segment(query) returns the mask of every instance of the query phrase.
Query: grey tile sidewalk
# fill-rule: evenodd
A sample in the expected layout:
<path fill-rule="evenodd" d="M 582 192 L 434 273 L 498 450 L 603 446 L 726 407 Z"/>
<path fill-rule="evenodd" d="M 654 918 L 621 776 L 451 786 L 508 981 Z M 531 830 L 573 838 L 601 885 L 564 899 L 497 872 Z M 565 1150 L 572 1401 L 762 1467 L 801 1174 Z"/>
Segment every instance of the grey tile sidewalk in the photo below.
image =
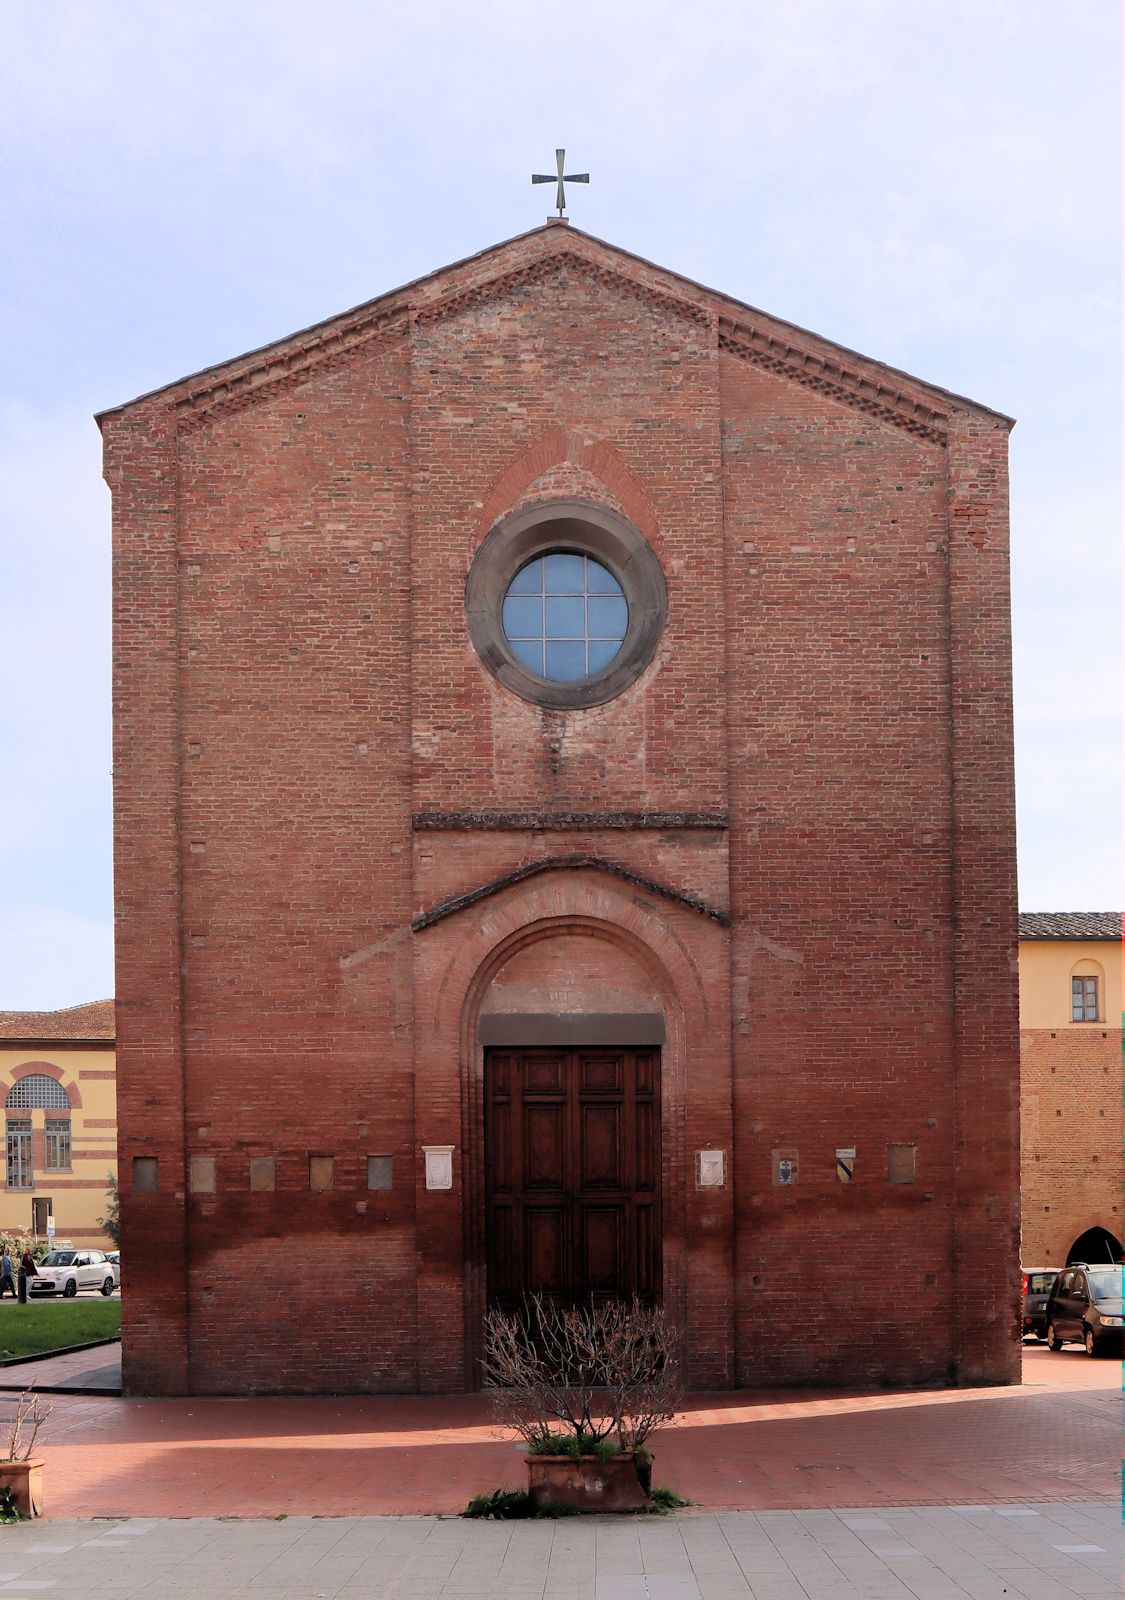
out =
<path fill-rule="evenodd" d="M 44 1521 L 0 1528 L 0 1600 L 321 1600 L 745 1600 L 1102 1600 L 1119 1594 L 1125 1565 L 1125 1536 L 1119 1507 L 1091 1502 L 1019 1507 L 944 1507 L 720 1513 L 646 1519 L 597 1518 L 498 1524 L 424 1518 L 289 1518 L 280 1522 L 213 1520 Z"/>

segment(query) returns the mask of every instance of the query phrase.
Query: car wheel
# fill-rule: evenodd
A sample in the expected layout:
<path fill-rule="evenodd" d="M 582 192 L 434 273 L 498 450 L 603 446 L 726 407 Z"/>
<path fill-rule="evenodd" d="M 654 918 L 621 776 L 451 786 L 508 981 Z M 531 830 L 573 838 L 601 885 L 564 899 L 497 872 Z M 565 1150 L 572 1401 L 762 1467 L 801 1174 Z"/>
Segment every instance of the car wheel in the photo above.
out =
<path fill-rule="evenodd" d="M 1087 1325 L 1084 1335 L 1084 1341 L 1086 1353 L 1089 1357 L 1094 1358 L 1099 1354 L 1098 1344 L 1092 1328 Z"/>
<path fill-rule="evenodd" d="M 70 1298 L 77 1296 L 78 1287 L 76 1279 L 70 1277 L 66 1282 L 63 1292 L 65 1297 Z"/>
<path fill-rule="evenodd" d="M 101 1292 L 103 1296 L 108 1297 L 112 1295 L 114 1288 L 114 1279 L 110 1276 L 105 1279 L 101 1287 Z"/>
<path fill-rule="evenodd" d="M 1048 1350 L 1052 1352 L 1056 1352 L 1062 1349 L 1063 1341 L 1058 1334 L 1055 1324 L 1053 1322 L 1048 1325 L 1046 1335 L 1046 1341 Z"/>
<path fill-rule="evenodd" d="M 1034 1336 L 1038 1341 L 1043 1342 L 1046 1340 L 1047 1336 L 1045 1330 L 1035 1330 Z"/>

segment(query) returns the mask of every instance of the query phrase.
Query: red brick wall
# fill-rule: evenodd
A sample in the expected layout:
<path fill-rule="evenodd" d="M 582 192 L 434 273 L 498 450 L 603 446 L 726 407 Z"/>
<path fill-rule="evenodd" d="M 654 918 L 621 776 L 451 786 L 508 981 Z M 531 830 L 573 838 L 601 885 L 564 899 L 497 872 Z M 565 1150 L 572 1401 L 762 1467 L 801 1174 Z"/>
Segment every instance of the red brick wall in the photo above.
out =
<path fill-rule="evenodd" d="M 687 1327 L 693 1383 L 943 1378 L 951 1368 L 998 1380 L 1010 1375 L 1015 1072 L 1014 976 L 1005 965 L 1013 922 L 1002 423 L 968 412 L 945 450 L 929 392 L 825 366 L 833 351 L 809 335 L 799 359 L 718 340 L 731 306 L 562 229 L 546 229 L 323 329 L 316 350 L 299 339 L 105 419 L 117 562 L 119 1054 L 123 1188 L 135 1154 L 160 1157 L 160 1194 L 126 1196 L 126 1386 L 133 1391 L 455 1389 L 475 1379 L 482 1302 L 479 1015 L 505 992 L 640 995 L 664 1012 L 665 1298 Z M 471 649 L 462 601 L 470 561 L 496 519 L 522 504 L 571 496 L 599 501 L 629 518 L 653 544 L 668 582 L 669 618 L 653 665 L 623 696 L 591 711 L 541 711 L 498 687 Z M 684 826 L 411 827 L 411 812 L 683 813 Z M 424 1189 L 421 1146 L 455 1146 L 454 1190 Z M 694 1151 L 729 1151 L 728 1188 L 695 1188 Z M 916 1146 L 916 1183 L 887 1183 L 889 1144 Z M 185 1157 L 215 1161 L 215 1190 L 184 1195 Z M 854 1338 L 875 1280 L 895 1283 L 876 1328 Z M 394 1156 L 392 1191 L 365 1190 L 366 1155 Z M 773 1151 L 799 1150 L 798 1182 L 773 1184 Z M 250 1158 L 274 1157 L 276 1188 L 249 1191 Z M 312 1154 L 335 1157 L 332 1190 L 310 1191 Z M 836 1181 L 835 1148 L 858 1149 L 854 1183 Z M 962 1291 L 962 1272 L 977 1262 L 986 1304 Z M 801 1339 L 778 1336 L 799 1294 Z M 485 898 L 440 916 L 450 898 L 484 889 Z M 978 965 L 1000 973 L 977 992 Z"/>
<path fill-rule="evenodd" d="M 950 880 L 952 849 L 944 451 L 731 356 L 723 360 L 724 480 L 730 572 L 732 837 L 738 1200 L 739 1378 L 743 1383 L 943 1376 L 950 1352 L 955 1070 L 951 1003 Z M 888 1145 L 917 1145 L 915 1184 L 887 1185 Z M 790 1188 L 773 1184 L 771 1150 L 797 1150 L 799 1176 Z M 857 1342 L 855 1326 L 870 1323 L 872 1285 L 890 1280 L 895 1290 L 880 1297 L 878 1333 Z M 852 1183 L 838 1181 L 835 1150 L 857 1150 Z M 797 1292 L 800 1297 L 800 1340 L 780 1340 Z"/>
<path fill-rule="evenodd" d="M 1122 1239 L 1121 1143 L 1122 1127 L 1122 1029 L 1092 1027 L 1021 1030 L 1021 1096 L 1022 1259 L 1025 1266 L 1064 1266 L 1073 1243 L 1091 1227 L 1103 1227 L 1117 1238 Z"/>

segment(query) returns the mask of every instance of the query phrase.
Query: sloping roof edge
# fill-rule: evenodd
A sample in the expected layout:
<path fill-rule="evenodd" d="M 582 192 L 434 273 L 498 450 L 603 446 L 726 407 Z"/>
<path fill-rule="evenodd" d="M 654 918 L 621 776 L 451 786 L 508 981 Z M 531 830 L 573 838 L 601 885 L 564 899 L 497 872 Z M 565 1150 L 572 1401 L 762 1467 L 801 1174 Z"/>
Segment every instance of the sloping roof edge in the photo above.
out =
<path fill-rule="evenodd" d="M 115 1040 L 115 1002 L 112 997 L 51 1011 L 0 1011 L 0 1048 L 8 1045 L 95 1044 L 113 1044 Z"/>
<path fill-rule="evenodd" d="M 863 353 L 770 312 L 741 301 L 571 225 L 547 222 L 448 264 L 357 305 L 259 346 L 182 376 L 128 400 L 94 413 L 98 424 L 137 405 L 269 355 L 290 344 L 316 337 L 337 326 L 383 307 L 386 314 L 408 311 L 410 295 L 448 274 L 485 261 L 530 238 L 556 231 L 562 236 L 583 239 L 624 261 L 656 274 L 694 295 L 702 295 L 726 309 L 731 317 L 757 317 L 808 341 L 906 382 L 954 406 L 966 407 L 1014 426 L 1014 417 Z"/>
<path fill-rule="evenodd" d="M 1120 941 L 1122 937 L 1122 914 L 1115 912 L 1060 912 L 1056 913 L 1019 913 L 1018 930 L 1020 939 L 1035 940 L 1083 940 Z"/>

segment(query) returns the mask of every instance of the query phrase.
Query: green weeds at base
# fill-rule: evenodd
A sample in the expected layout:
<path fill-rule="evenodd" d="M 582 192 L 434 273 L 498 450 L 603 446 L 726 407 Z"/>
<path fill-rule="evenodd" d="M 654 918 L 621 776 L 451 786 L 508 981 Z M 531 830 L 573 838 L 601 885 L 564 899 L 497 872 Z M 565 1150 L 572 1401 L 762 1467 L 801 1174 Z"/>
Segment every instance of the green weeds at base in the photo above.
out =
<path fill-rule="evenodd" d="M 8 1486 L 2 1486 L 0 1490 L 0 1524 L 13 1523 L 22 1520 L 22 1515 L 16 1502 L 12 1489 Z"/>
<path fill-rule="evenodd" d="M 622 1453 L 620 1446 L 615 1439 L 581 1432 L 576 1434 L 570 1433 L 553 1433 L 536 1438 L 529 1446 L 528 1455 L 567 1456 L 577 1460 L 583 1456 L 593 1456 L 604 1463 Z"/>
<path fill-rule="evenodd" d="M 534 1518 L 539 1515 L 529 1492 L 499 1488 L 487 1494 L 478 1494 L 472 1498 L 462 1515 L 468 1519 L 520 1520 Z"/>
<path fill-rule="evenodd" d="M 693 1503 L 688 1499 L 681 1496 L 673 1489 L 667 1486 L 654 1486 L 650 1492 L 650 1502 L 643 1514 L 654 1515 L 665 1515 L 677 1509 L 689 1506 Z"/>
<path fill-rule="evenodd" d="M 578 1511 L 564 1508 L 538 1509 L 528 1491 L 499 1488 L 487 1494 L 478 1494 L 471 1499 L 462 1516 L 469 1519 L 500 1520 L 550 1519 L 581 1515 Z M 692 1503 L 667 1486 L 658 1486 L 651 1489 L 650 1503 L 638 1515 L 666 1515 L 679 1508 L 688 1506 Z"/>

